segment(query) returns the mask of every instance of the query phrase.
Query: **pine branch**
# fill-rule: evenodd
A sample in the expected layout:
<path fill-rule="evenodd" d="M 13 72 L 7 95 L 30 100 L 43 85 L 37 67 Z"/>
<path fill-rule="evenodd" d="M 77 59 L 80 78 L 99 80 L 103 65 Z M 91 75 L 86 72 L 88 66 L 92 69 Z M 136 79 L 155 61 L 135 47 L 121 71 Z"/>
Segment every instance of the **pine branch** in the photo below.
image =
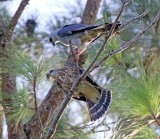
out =
<path fill-rule="evenodd" d="M 145 127 L 150 125 L 154 123 L 155 121 L 156 120 L 152 120 L 148 121 L 143 124 L 138 128 L 134 130 L 134 131 L 127 135 L 126 135 L 124 139 L 132 138 L 141 130 Z"/>
<path fill-rule="evenodd" d="M 145 28 L 145 29 L 134 36 L 133 36 L 131 40 L 123 46 L 116 50 L 110 51 L 107 55 L 103 57 L 101 61 L 100 61 L 95 65 L 92 67 L 91 71 L 92 71 L 96 68 L 98 67 L 105 61 L 110 57 L 116 54 L 120 53 L 125 50 L 129 47 L 136 41 L 137 41 L 139 37 L 140 37 L 144 34 L 152 27 L 157 23 L 160 18 L 160 11 L 159 11 L 154 19 L 150 24 L 149 26 Z"/>
<path fill-rule="evenodd" d="M 153 112 L 151 112 L 151 114 L 153 118 L 159 127 L 160 127 L 160 123 L 157 118 Z"/>
<path fill-rule="evenodd" d="M 33 82 L 33 86 L 34 98 L 35 102 L 34 100 L 35 104 L 35 108 L 39 121 L 39 122 L 41 125 L 41 129 L 42 137 L 44 135 L 43 128 L 44 130 L 43 126 L 40 115 L 38 109 L 37 99 L 36 88 L 36 76 L 34 76 Z"/>
<path fill-rule="evenodd" d="M 69 102 L 76 87 L 87 74 L 97 59 L 99 57 L 105 46 L 107 41 L 113 32 L 118 21 L 123 11 L 126 4 L 126 3 L 125 1 L 122 5 L 121 9 L 110 31 L 107 35 L 105 40 L 99 51 L 92 62 L 88 67 L 86 70 L 86 71 L 83 72 L 80 77 L 77 77 L 74 83 L 69 91 L 66 96 L 61 103 L 58 109 L 51 122 L 51 124 L 48 132 L 44 139 L 48 139 L 53 138 L 51 137 L 55 134 L 57 126 L 57 125 L 63 113 L 65 108 Z"/>
<path fill-rule="evenodd" d="M 138 19 L 140 19 L 147 15 L 149 13 L 150 9 L 149 7 L 148 9 L 147 9 L 141 14 L 131 19 L 126 23 L 118 28 L 117 32 L 119 32 L 123 30 L 125 27 L 126 29 L 127 24 L 128 25 L 134 21 Z"/>

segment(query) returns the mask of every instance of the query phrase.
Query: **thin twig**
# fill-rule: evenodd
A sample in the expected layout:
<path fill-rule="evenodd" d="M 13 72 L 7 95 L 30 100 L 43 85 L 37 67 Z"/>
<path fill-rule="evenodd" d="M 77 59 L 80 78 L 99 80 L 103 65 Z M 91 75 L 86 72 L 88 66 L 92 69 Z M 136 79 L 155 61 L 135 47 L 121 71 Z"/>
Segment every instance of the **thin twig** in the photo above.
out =
<path fill-rule="evenodd" d="M 78 126 L 80 127 L 74 126 L 70 128 L 68 128 L 62 129 L 64 128 L 60 129 L 57 129 L 57 131 L 62 131 L 75 130 L 80 130 L 89 128 L 93 128 L 90 130 L 93 130 L 97 128 L 97 127 L 104 126 L 104 123 L 102 126 L 100 122 L 99 124 L 95 126 L 91 126 L 93 123 L 89 125 Z M 107 123 L 107 125 L 115 124 L 115 122 L 110 122 L 112 123 Z"/>
<path fill-rule="evenodd" d="M 28 0 L 22 0 L 16 12 L 11 20 L 11 21 L 7 29 L 5 36 L 8 41 L 10 39 L 12 34 L 13 34 L 13 31 L 18 22 L 19 19 L 21 15 L 24 10 L 24 9 L 28 3 L 30 1 Z"/>
<path fill-rule="evenodd" d="M 90 131 L 90 134 L 98 133 L 102 132 L 106 132 L 111 130 L 109 127 L 108 129 L 98 130 L 94 130 Z M 89 134 L 88 132 L 87 135 Z"/>
<path fill-rule="evenodd" d="M 154 19 L 150 24 L 148 27 L 147 27 L 142 31 L 137 34 L 133 37 L 132 38 L 130 41 L 123 46 L 116 50 L 110 52 L 105 56 L 103 57 L 101 61 L 100 61 L 95 65 L 94 65 L 90 71 L 92 71 L 96 68 L 98 67 L 106 60 L 110 57 L 114 55 L 123 51 L 133 44 L 137 39 L 145 33 L 153 26 L 157 23 L 160 18 L 160 11 L 159 11 Z"/>
<path fill-rule="evenodd" d="M 140 19 L 147 15 L 149 13 L 150 9 L 149 7 L 148 9 L 147 9 L 141 14 L 131 19 L 126 23 L 118 28 L 117 31 L 118 32 L 122 31 L 125 27 L 134 21 L 138 19 Z"/>
<path fill-rule="evenodd" d="M 160 123 L 153 112 L 151 114 L 153 118 L 159 127 L 160 127 Z"/>
<path fill-rule="evenodd" d="M 43 129 L 43 125 L 39 114 L 37 101 L 36 88 L 36 76 L 34 76 L 33 85 L 34 99 L 35 99 L 34 103 L 35 101 L 35 109 L 37 113 L 40 124 L 41 124 L 42 136 L 44 136 Z"/>
<path fill-rule="evenodd" d="M 147 122 L 143 124 L 142 123 L 140 127 L 132 132 L 126 136 L 125 137 L 124 139 L 132 138 L 142 129 L 146 126 L 148 126 L 152 124 L 152 122 L 153 124 L 155 120 L 149 120 L 151 121 L 147 121 Z M 124 131 L 121 132 L 121 133 L 122 134 Z"/>
<path fill-rule="evenodd" d="M 75 88 L 80 82 L 87 74 L 99 56 L 103 50 L 106 44 L 106 43 L 113 32 L 118 21 L 121 15 L 126 4 L 127 3 L 123 2 L 122 6 L 118 15 L 116 19 L 115 20 L 114 24 L 113 24 L 109 33 L 108 33 L 104 42 L 97 54 L 92 62 L 86 70 L 86 71 L 83 72 L 80 77 L 77 77 L 74 83 L 71 88 L 67 94 L 68 95 L 64 98 L 59 107 L 51 122 L 51 125 L 47 134 L 45 137 L 45 139 L 50 139 L 55 133 L 57 127 L 58 121 L 59 123 L 60 118 L 62 115 L 65 108 L 70 100 L 72 95 Z M 127 1 L 128 3 L 128 0 Z"/>

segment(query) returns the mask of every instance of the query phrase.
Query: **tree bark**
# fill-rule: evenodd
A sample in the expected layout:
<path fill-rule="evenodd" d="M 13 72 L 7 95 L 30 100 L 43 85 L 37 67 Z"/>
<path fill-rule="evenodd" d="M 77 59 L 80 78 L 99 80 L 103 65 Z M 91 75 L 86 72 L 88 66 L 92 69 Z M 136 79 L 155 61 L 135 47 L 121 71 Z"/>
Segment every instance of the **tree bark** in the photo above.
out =
<path fill-rule="evenodd" d="M 1 64 L 1 70 L 2 70 L 0 74 L 2 82 L 1 81 L 2 99 L 2 103 L 4 112 L 6 119 L 8 131 L 8 139 L 14 139 L 16 138 L 21 139 L 25 139 L 25 135 L 24 132 L 23 127 L 20 122 L 17 125 L 17 121 L 13 121 L 9 120 L 13 113 L 10 111 L 14 108 L 13 107 L 14 104 L 11 104 L 15 102 L 15 100 L 13 98 L 14 93 L 16 93 L 16 76 L 4 70 Z M 3 21 L 2 16 L 0 16 L 0 63 L 5 63 L 3 62 L 7 61 L 9 54 L 6 49 L 12 47 L 11 44 L 11 37 L 13 33 L 13 31 L 25 7 L 28 3 L 29 0 L 22 0 L 22 1 L 19 6 L 10 23 L 8 27 L 6 29 Z"/>
<path fill-rule="evenodd" d="M 0 138 L 2 138 L 2 133 L 3 121 L 3 108 L 1 104 L 0 105 L 0 136 L 1 134 Z"/>
<path fill-rule="evenodd" d="M 86 6 L 83 14 L 81 23 L 86 24 L 94 24 L 95 22 L 95 21 L 98 11 L 101 1 L 102 0 L 88 0 L 86 4 Z"/>

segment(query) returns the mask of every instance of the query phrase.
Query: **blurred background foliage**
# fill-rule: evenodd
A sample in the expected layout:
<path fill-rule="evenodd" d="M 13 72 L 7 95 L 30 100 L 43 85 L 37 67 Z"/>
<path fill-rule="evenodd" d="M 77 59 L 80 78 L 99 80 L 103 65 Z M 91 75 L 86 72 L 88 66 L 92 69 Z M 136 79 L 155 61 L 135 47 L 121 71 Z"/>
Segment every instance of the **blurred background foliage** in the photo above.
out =
<path fill-rule="evenodd" d="M 108 88 L 112 90 L 113 97 L 111 107 L 107 114 L 102 118 L 96 122 L 91 124 L 87 124 L 89 121 L 89 116 L 86 105 L 82 102 L 72 100 L 66 109 L 64 114 L 58 126 L 55 139 L 65 139 L 66 135 L 70 139 L 104 138 L 113 138 L 126 139 L 130 138 L 141 139 L 141 138 L 154 139 L 160 137 L 160 61 L 160 20 L 159 23 L 145 34 L 127 50 L 110 58 L 106 61 L 97 69 L 91 73 L 98 83 L 105 88 Z M 11 120 L 22 120 L 24 123 L 28 121 L 34 112 L 33 81 L 36 76 L 36 87 L 38 98 L 38 105 L 42 102 L 52 83 L 52 81 L 46 80 L 45 75 L 50 69 L 59 68 L 63 66 L 67 57 L 68 49 L 62 46 L 52 47 L 48 40 L 48 32 L 66 24 L 76 23 L 80 23 L 84 7 L 81 0 L 76 0 L 77 5 L 65 5 L 64 7 L 69 10 L 70 15 L 58 17 L 59 15 L 54 14 L 46 24 L 46 30 L 35 30 L 39 25 L 38 20 L 37 22 L 38 15 L 31 16 L 19 22 L 12 39 L 12 47 L 10 51 L 10 60 L 0 64 L 2 65 L 0 72 L 9 71 L 17 74 L 17 89 L 16 102 L 7 105 L 12 105 L 14 110 Z M 114 50 L 122 46 L 127 42 L 138 32 L 146 27 L 152 21 L 159 9 L 160 5 L 160 0 L 148 0 L 144 1 L 132 0 L 126 7 L 120 20 L 122 24 L 126 23 L 131 18 L 142 13 L 146 8 L 151 8 L 149 14 L 142 19 L 135 21 L 124 29 L 120 34 L 114 35 L 106 46 L 98 61 L 110 51 Z M 119 0 L 110 1 L 108 5 L 107 0 L 102 0 L 96 23 L 113 22 L 118 12 L 118 10 L 121 4 Z M 103 37 L 97 41 L 87 50 L 88 56 L 84 66 L 85 69 L 92 60 L 101 45 L 103 41 Z M 5 5 L 0 5 L 0 12 L 5 22 L 7 26 L 11 18 Z M 20 109 L 14 109 L 17 105 Z"/>

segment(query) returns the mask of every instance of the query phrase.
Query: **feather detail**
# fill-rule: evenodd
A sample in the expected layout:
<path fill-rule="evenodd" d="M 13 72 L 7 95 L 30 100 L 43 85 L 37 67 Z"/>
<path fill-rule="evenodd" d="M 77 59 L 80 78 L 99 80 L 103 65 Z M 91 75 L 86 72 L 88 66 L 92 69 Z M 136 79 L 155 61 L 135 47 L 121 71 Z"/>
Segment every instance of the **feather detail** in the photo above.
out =
<path fill-rule="evenodd" d="M 111 93 L 111 91 L 107 90 L 103 90 L 99 99 L 97 102 L 98 103 L 94 103 L 89 100 L 87 100 L 87 103 L 90 115 L 91 121 L 94 121 L 98 119 L 104 115 L 108 109 L 110 105 L 112 96 Z"/>
<path fill-rule="evenodd" d="M 94 121 L 98 119 L 103 116 L 108 109 L 110 105 L 111 101 L 111 91 L 102 89 L 96 82 L 89 73 L 79 84 L 74 91 L 73 98 L 77 99 L 78 100 L 84 101 L 86 102 L 88 107 L 91 120 L 92 121 Z M 62 68 L 57 71 L 53 70 L 52 70 L 47 74 L 49 74 L 54 77 L 56 76 L 56 81 L 59 89 L 60 89 L 65 93 L 67 93 L 69 91 L 77 76 L 77 72 L 74 64 L 67 64 Z M 79 73 L 82 74 L 84 70 L 81 68 L 79 68 Z"/>

